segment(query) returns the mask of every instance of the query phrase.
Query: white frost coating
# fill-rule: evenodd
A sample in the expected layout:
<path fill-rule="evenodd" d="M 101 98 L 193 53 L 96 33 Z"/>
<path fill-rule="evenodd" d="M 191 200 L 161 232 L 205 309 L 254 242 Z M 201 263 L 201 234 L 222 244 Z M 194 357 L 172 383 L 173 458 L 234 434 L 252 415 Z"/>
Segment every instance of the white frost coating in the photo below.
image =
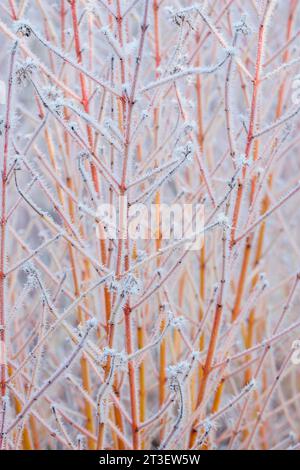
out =
<path fill-rule="evenodd" d="M 1 2 L 0 47 L 0 450 L 51 449 L 125 451 L 158 449 L 172 451 L 226 450 L 299 450 L 299 336 L 300 182 L 299 145 L 300 100 L 299 17 L 300 2 L 257 1 L 117 0 L 20 0 Z"/>

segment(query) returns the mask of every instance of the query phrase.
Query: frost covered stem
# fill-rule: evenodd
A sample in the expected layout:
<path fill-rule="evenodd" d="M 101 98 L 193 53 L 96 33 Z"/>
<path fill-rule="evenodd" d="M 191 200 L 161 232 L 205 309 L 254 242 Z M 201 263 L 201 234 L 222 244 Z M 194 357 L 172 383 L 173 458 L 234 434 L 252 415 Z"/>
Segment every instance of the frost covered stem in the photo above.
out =
<path fill-rule="evenodd" d="M 208 380 L 213 362 L 215 354 L 221 324 L 223 309 L 225 284 L 226 276 L 226 265 L 227 261 L 226 256 L 228 232 L 228 227 L 224 225 L 222 233 L 222 262 L 220 283 L 214 317 L 211 335 L 206 358 L 203 371 L 203 377 L 199 389 L 195 414 L 198 414 L 201 406 L 205 397 Z M 192 428 L 190 441 L 191 447 L 193 446 L 197 435 L 197 421 L 195 421 Z"/>
<path fill-rule="evenodd" d="M 179 79 L 192 75 L 212 74 L 218 70 L 228 59 L 232 55 L 227 53 L 217 64 L 207 67 L 196 67 L 188 68 L 179 72 L 170 75 L 154 82 L 150 83 L 141 90 L 142 93 L 146 92 L 150 90 L 171 82 L 174 82 Z"/>
<path fill-rule="evenodd" d="M 256 123 L 257 106 L 261 74 L 261 67 L 265 44 L 266 19 L 274 2 L 268 0 L 265 12 L 259 27 L 255 71 L 253 82 L 252 98 L 251 102 L 249 124 L 246 142 L 245 153 L 245 159 L 248 160 L 250 156 Z M 238 222 L 245 179 L 246 175 L 246 167 L 244 167 L 242 177 L 239 183 L 233 215 L 231 234 L 231 243 L 233 244 L 236 229 Z"/>
<path fill-rule="evenodd" d="M 183 391 L 180 383 L 178 379 L 175 381 L 177 382 L 176 389 L 177 394 L 179 403 L 179 409 L 177 417 L 173 427 L 163 442 L 160 447 L 161 450 L 165 450 L 168 445 L 176 433 L 184 416 L 184 402 Z"/>
<path fill-rule="evenodd" d="M 300 183 L 298 183 L 288 194 L 281 199 L 273 206 L 266 212 L 261 216 L 252 224 L 240 235 L 234 240 L 234 244 L 238 243 L 239 242 L 246 236 L 254 230 L 254 228 L 260 224 L 269 216 L 280 207 L 300 190 Z"/>
<path fill-rule="evenodd" d="M 76 5 L 76 0 L 70 0 L 72 18 L 74 35 L 74 39 L 76 55 L 78 64 L 82 64 L 82 51 L 80 41 L 79 30 L 78 25 Z M 81 71 L 79 75 L 81 89 L 82 103 L 85 112 L 89 115 L 89 103 L 88 99 L 87 88 L 84 74 Z M 95 166 L 92 161 L 90 165 L 91 170 L 92 178 L 96 193 L 99 193 L 99 184 L 98 177 Z M 92 131 L 91 127 L 87 123 L 87 135 L 88 139 L 89 149 L 92 150 L 93 146 L 93 138 Z"/>
<path fill-rule="evenodd" d="M 18 42 L 16 41 L 13 46 L 11 54 L 8 83 L 7 100 L 5 123 L 3 157 L 3 163 L 1 179 L 2 181 L 1 207 L 0 252 L 0 340 L 1 350 L 5 342 L 5 281 L 4 271 L 5 265 L 5 247 L 6 225 L 6 202 L 7 164 L 9 149 L 9 142 L 11 122 L 12 93 L 15 59 L 17 50 Z M 6 392 L 6 366 L 3 359 L 0 364 L 1 372 L 1 398 L 4 399 Z M 2 430 L 4 426 L 4 412 L 1 416 L 0 430 Z M 2 431 L 0 437 L 0 448 L 2 448 Z"/>
<path fill-rule="evenodd" d="M 93 324 L 90 324 L 87 329 L 81 340 L 65 362 L 51 375 L 49 379 L 45 381 L 43 385 L 33 394 L 31 398 L 14 420 L 9 426 L 9 428 L 5 431 L 8 433 L 25 417 L 26 413 L 30 410 L 33 405 L 44 393 L 71 365 L 76 357 L 83 347 L 89 333 L 93 327 Z"/>
<path fill-rule="evenodd" d="M 260 413 L 258 415 L 252 430 L 245 444 L 245 450 L 250 448 L 256 433 L 258 427 L 262 420 L 264 414 L 266 410 L 268 404 L 275 390 L 278 386 L 280 382 L 282 376 L 286 370 L 291 359 L 292 353 L 293 355 L 293 350 L 289 351 L 278 372 L 275 377 L 272 385 L 263 403 Z"/>
<path fill-rule="evenodd" d="M 126 188 L 126 180 L 127 170 L 130 148 L 131 128 L 133 109 L 135 102 L 136 89 L 140 68 L 147 28 L 147 23 L 149 0 L 146 0 L 144 9 L 143 22 L 141 26 L 141 35 L 132 83 L 128 106 L 128 110 L 125 135 L 125 154 L 123 168 L 122 172 L 121 191 Z M 135 370 L 133 361 L 128 361 L 128 372 L 129 380 L 130 398 L 132 427 L 132 435 L 133 447 L 135 450 L 140 448 L 139 423 L 138 412 L 137 393 L 135 379 Z M 131 324 L 131 310 L 128 299 L 124 310 L 125 324 L 126 348 L 127 355 L 131 355 L 133 352 L 132 329 Z M 129 248 L 127 245 L 127 255 L 125 258 L 125 269 L 128 269 L 129 257 Z M 119 246 L 118 263 L 121 260 L 122 246 L 122 239 Z"/>
<path fill-rule="evenodd" d="M 128 115 L 126 127 L 125 146 L 125 158 L 123 167 L 122 180 L 121 184 L 123 187 L 126 183 L 126 176 L 127 166 L 129 155 L 129 149 L 131 129 L 131 125 L 133 109 L 135 103 L 136 89 L 140 68 L 145 39 L 147 28 L 147 21 L 149 0 L 145 0 L 145 5 L 143 23 L 141 26 L 141 35 L 140 40 L 136 62 L 131 91 L 129 99 L 128 111 Z"/>

